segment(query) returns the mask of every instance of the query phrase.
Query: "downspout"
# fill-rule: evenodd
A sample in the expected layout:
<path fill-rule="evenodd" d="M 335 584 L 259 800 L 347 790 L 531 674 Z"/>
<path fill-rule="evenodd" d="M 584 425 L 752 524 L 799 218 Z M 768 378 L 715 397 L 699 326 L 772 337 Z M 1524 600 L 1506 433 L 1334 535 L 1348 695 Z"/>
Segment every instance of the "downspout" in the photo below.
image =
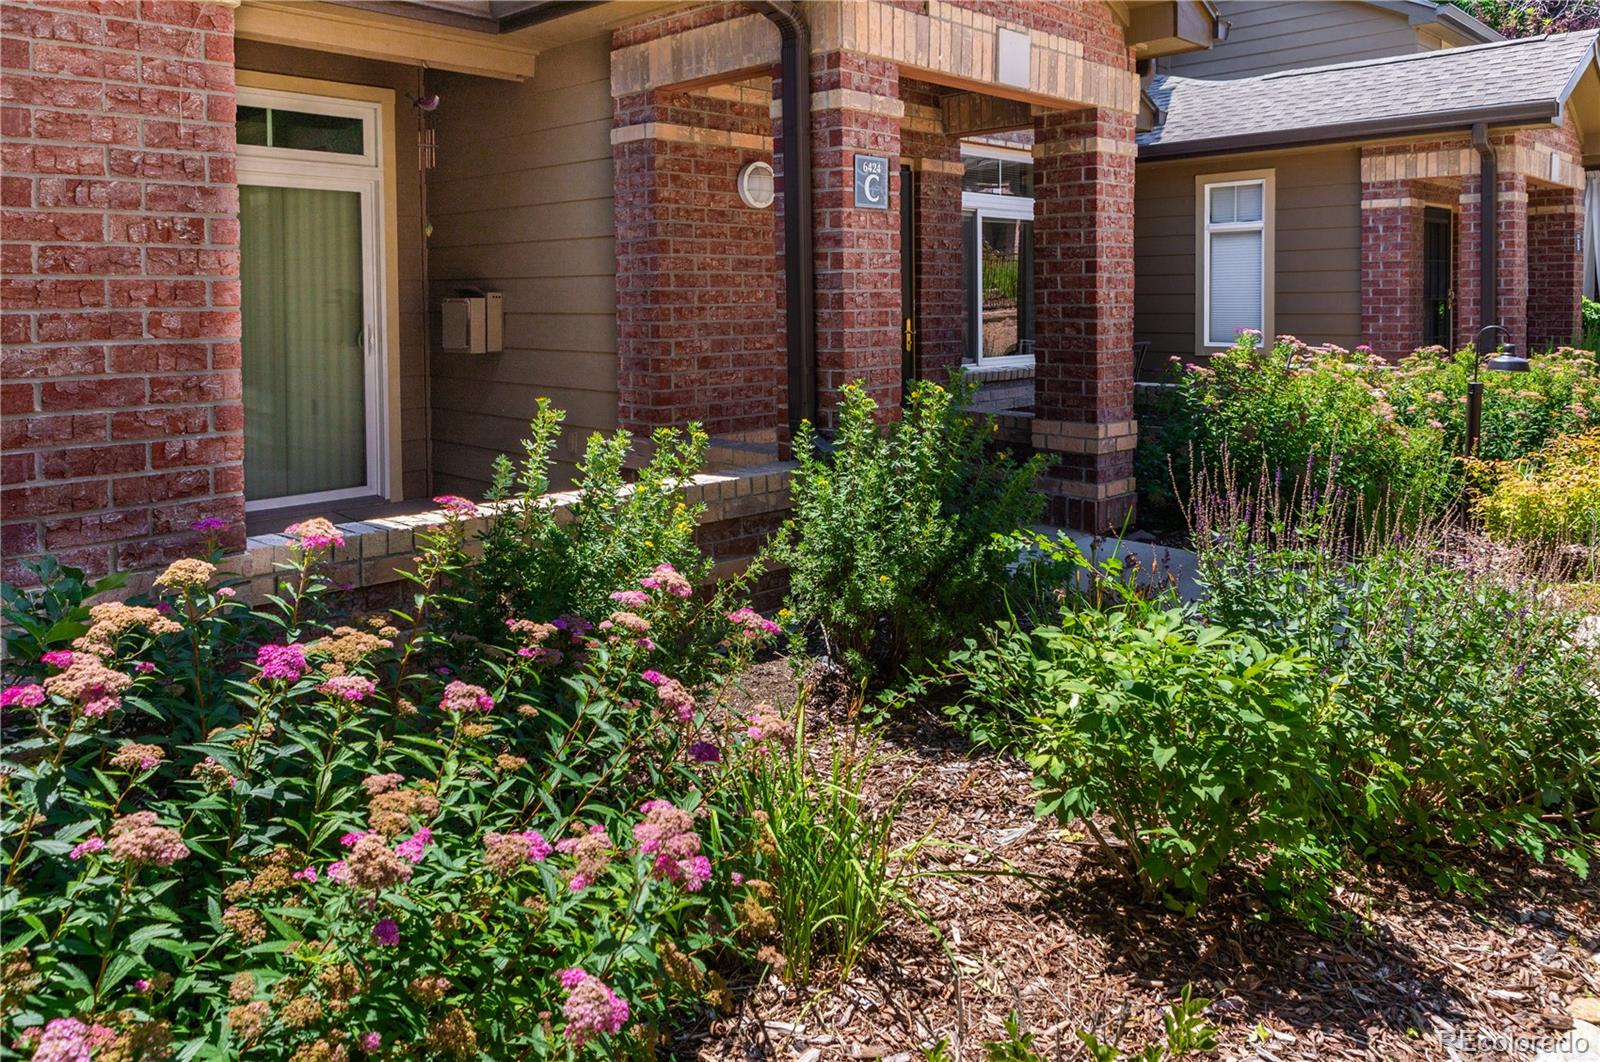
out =
<path fill-rule="evenodd" d="M 817 414 L 812 194 L 809 30 L 798 4 L 785 0 L 746 0 L 746 6 L 776 24 L 781 36 L 782 93 L 780 98 L 784 204 L 788 419 L 791 438 L 798 434 L 802 420 L 816 422 Z"/>
<path fill-rule="evenodd" d="M 1489 143 L 1487 123 L 1480 122 L 1472 126 L 1472 143 L 1479 155 L 1480 213 L 1480 316 L 1475 332 L 1498 321 L 1497 291 L 1497 165 L 1493 150 Z"/>

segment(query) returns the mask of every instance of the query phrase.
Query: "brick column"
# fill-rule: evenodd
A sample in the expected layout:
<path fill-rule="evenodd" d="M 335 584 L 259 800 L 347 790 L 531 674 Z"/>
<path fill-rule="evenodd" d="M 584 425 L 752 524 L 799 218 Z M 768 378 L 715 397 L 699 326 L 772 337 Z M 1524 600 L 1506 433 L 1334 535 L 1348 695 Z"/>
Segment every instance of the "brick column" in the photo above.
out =
<path fill-rule="evenodd" d="M 1456 252 L 1457 346 L 1468 345 L 1485 325 L 1499 322 L 1511 332 L 1510 341 L 1527 351 L 1528 270 L 1528 199 L 1526 178 L 1520 173 L 1498 173 L 1496 253 L 1497 265 L 1497 304 L 1491 317 L 1480 312 L 1479 249 L 1481 237 L 1479 179 L 1476 174 L 1463 178 L 1460 205 L 1459 237 Z"/>
<path fill-rule="evenodd" d="M 768 98 L 729 87 L 726 93 L 649 92 L 616 100 L 613 146 L 616 239 L 619 425 L 640 433 L 697 419 L 714 435 L 771 429 L 782 420 L 783 342 L 779 312 L 774 209 L 748 207 L 738 196 L 737 177 L 745 163 L 773 159 Z"/>
<path fill-rule="evenodd" d="M 886 418 L 896 415 L 901 397 L 899 195 L 900 117 L 904 108 L 898 97 L 898 69 L 895 64 L 849 52 L 834 52 L 812 57 L 812 120 L 815 230 L 816 328 L 819 419 L 823 428 L 832 428 L 839 394 L 846 383 L 861 381 Z M 854 157 L 859 153 L 887 158 L 890 176 L 889 210 L 854 207 Z"/>
<path fill-rule="evenodd" d="M 213 516 L 228 522 L 221 539 L 232 548 L 244 545 L 237 186 L 234 167 L 233 9 L 222 4 L 148 1 L 141 4 L 49 5 L 7 0 L 0 53 L 5 85 L 0 141 L 4 172 L 0 256 L 0 338 L 3 342 L 3 577 L 27 581 L 19 562 L 46 550 L 92 572 L 151 567 L 197 548 L 191 522 Z"/>
<path fill-rule="evenodd" d="M 1529 190 L 1528 213 L 1528 336 L 1531 350 L 1573 345 L 1581 330 L 1582 256 L 1582 192 L 1573 188 L 1538 187 Z"/>
<path fill-rule="evenodd" d="M 1094 532 L 1120 528 L 1135 502 L 1132 461 L 1137 431 L 1133 416 L 1133 281 L 1134 115 L 1104 108 L 1047 114 L 1035 120 L 1035 263 L 1036 399 L 1033 438 L 1034 448 L 1055 453 L 1058 462 L 1044 483 L 1051 519 Z"/>
<path fill-rule="evenodd" d="M 1408 181 L 1371 181 L 1362 183 L 1361 226 L 1362 340 L 1380 356 L 1394 361 L 1409 354 L 1423 344 L 1423 221 L 1425 207 Z"/>

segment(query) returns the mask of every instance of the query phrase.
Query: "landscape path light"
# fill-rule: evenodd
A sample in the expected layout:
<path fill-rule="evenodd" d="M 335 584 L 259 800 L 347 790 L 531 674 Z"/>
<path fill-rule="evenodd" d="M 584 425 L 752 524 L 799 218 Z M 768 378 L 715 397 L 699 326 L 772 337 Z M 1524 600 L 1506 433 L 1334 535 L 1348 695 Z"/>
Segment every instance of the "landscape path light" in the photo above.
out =
<path fill-rule="evenodd" d="M 1497 332 L 1506 337 L 1510 336 L 1509 330 L 1496 322 L 1480 329 L 1473 340 L 1473 375 L 1468 384 L 1464 454 L 1469 458 L 1475 454 L 1481 431 L 1484 384 L 1479 378 L 1480 368 L 1501 372 L 1528 372 L 1531 367 L 1529 360 L 1518 355 L 1514 343 L 1505 342 L 1491 355 L 1486 356 L 1479 342 L 1487 332 Z"/>

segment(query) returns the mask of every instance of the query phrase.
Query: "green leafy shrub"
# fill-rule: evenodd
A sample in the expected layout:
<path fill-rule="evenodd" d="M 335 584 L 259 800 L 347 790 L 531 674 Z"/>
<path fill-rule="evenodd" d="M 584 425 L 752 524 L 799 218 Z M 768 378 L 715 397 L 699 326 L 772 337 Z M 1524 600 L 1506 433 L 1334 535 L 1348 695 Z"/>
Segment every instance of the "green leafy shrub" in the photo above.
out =
<path fill-rule="evenodd" d="M 1581 870 L 1589 859 L 1588 815 L 1600 805 L 1600 762 L 1591 736 L 1600 732 L 1600 667 L 1580 615 L 1560 604 L 1545 573 L 1505 551 L 1474 547 L 1461 554 L 1445 547 L 1447 528 L 1421 528 L 1410 536 L 1353 542 L 1328 506 L 1285 510 L 1257 494 L 1257 501 L 1237 501 L 1235 513 L 1200 521 L 1202 609 L 1217 624 L 1251 633 L 1278 650 L 1306 652 L 1333 685 L 1341 710 L 1334 715 L 1328 776 L 1339 779 L 1339 829 L 1354 852 L 1418 858 L 1447 883 L 1458 879 L 1442 856 L 1449 845 L 1515 847 L 1541 859 L 1554 841 L 1562 858 Z"/>
<path fill-rule="evenodd" d="M 475 598 L 497 602 L 499 610 L 546 621 L 562 614 L 594 616 L 610 611 L 609 595 L 619 586 L 630 585 L 661 564 L 670 565 L 698 587 L 711 565 L 694 541 L 695 528 L 704 506 L 687 507 L 674 487 L 692 480 L 704 464 L 707 437 L 697 424 L 683 432 L 661 428 L 652 437 L 650 458 L 629 483 L 625 471 L 632 438 L 625 431 L 591 435 L 578 468 L 576 502 L 570 506 L 571 521 L 558 521 L 549 498 L 552 455 L 564 414 L 541 397 L 520 463 L 502 455 L 497 461 L 486 514 L 490 520 L 482 536 L 482 557 L 475 570 Z"/>
<path fill-rule="evenodd" d="M 976 705 L 993 718 L 1023 713 L 1027 729 L 1011 731 L 1034 771 L 1039 813 L 1070 823 L 1081 819 L 1107 854 L 1147 895 L 1189 904 L 1202 900 L 1219 870 L 1269 860 L 1282 871 L 1324 858 L 1317 835 L 1325 782 L 1321 775 L 1327 719 L 1333 710 L 1311 660 L 1292 649 L 1274 652 L 1252 637 L 1200 622 L 1181 607 L 1146 601 L 1130 593 L 1118 605 L 1063 607 L 1057 624 L 1024 632 L 1009 622 L 998 625 L 987 647 L 972 646 L 952 658 L 952 669 L 968 681 L 967 713 Z M 1117 845 L 1103 837 L 1095 817 L 1104 816 Z"/>
<path fill-rule="evenodd" d="M 1476 511 L 1489 534 L 1503 540 L 1527 541 L 1549 545 L 1600 545 L 1600 429 L 1581 435 L 1558 435 L 1548 446 L 1520 460 L 1487 463 L 1479 467 L 1487 485 L 1475 503 Z"/>
<path fill-rule="evenodd" d="M 736 933 L 734 874 L 759 868 L 749 820 L 731 800 L 751 738 L 727 721 L 725 679 L 697 690 L 678 680 L 674 658 L 650 636 L 702 607 L 682 594 L 683 576 L 656 570 L 620 581 L 599 615 L 549 622 L 499 609 L 502 643 L 464 641 L 438 600 L 444 586 L 462 585 L 468 503 L 453 499 L 445 522 L 423 538 L 415 599 L 404 609 L 346 625 L 322 623 L 325 561 L 341 539 L 331 523 L 311 519 L 291 529 L 297 545 L 272 598 L 248 607 L 212 561 L 181 560 L 165 571 L 152 602 L 83 604 L 83 573 L 49 566 L 50 586 L 37 598 L 8 590 L 0 797 L 6 839 L 0 853 L 0 960 L 5 972 L 0 1038 L 43 1056 L 341 1058 L 354 1054 L 449 1058 L 650 1058 L 661 1025 L 681 1010 L 727 997 L 719 974 L 751 959 Z M 722 675 L 736 675 L 767 631 L 762 624 L 705 616 L 696 621 L 740 631 L 719 653 Z"/>
<path fill-rule="evenodd" d="M 1584 297 L 1582 303 L 1582 331 L 1581 346 L 1583 350 L 1591 352 L 1600 351 L 1600 301 Z"/>
<path fill-rule="evenodd" d="M 1246 331 L 1235 346 L 1212 357 L 1207 365 L 1175 365 L 1175 387 L 1153 401 L 1136 455 L 1136 469 L 1148 518 L 1176 523 L 1183 515 L 1176 489 L 1185 488 L 1197 469 L 1219 466 L 1225 457 L 1247 481 L 1263 470 L 1292 479 L 1331 468 L 1335 486 L 1365 498 L 1371 506 L 1388 497 L 1399 507 L 1428 513 L 1451 502 L 1460 486 L 1444 428 L 1403 421 L 1387 391 L 1393 373 L 1362 349 L 1353 354 L 1336 348 L 1311 348 L 1287 338 L 1263 347 L 1258 334 Z"/>
<path fill-rule="evenodd" d="M 791 480 L 794 518 L 774 546 L 773 557 L 790 570 L 790 606 L 801 622 L 819 627 L 833 656 L 859 675 L 884 675 L 939 655 L 994 611 L 1012 552 L 999 538 L 1038 519 L 1043 503 L 1031 488 L 1046 462 L 1038 456 L 1022 464 L 986 453 L 987 424 L 963 412 L 967 389 L 916 382 L 900 419 L 880 429 L 875 404 L 858 384 L 844 388 L 832 451 L 825 450 L 811 425 L 804 426 L 796 445 L 799 464 Z"/>
<path fill-rule="evenodd" d="M 819 768 L 808 759 L 803 711 L 784 721 L 771 707 L 757 706 L 755 726 L 760 735 L 755 752 L 740 776 L 742 802 L 758 823 L 756 844 L 762 881 L 746 881 L 747 902 L 766 906 L 774 921 L 772 936 L 780 949 L 787 976 L 805 982 L 820 959 L 832 955 L 845 977 L 895 908 L 909 904 L 906 873 L 899 866 L 909 854 L 894 847 L 891 836 L 898 804 L 874 810 L 862 794 L 874 758 L 871 747 L 856 750 L 853 742 L 837 744 Z M 742 923 L 748 928 L 758 917 Z"/>

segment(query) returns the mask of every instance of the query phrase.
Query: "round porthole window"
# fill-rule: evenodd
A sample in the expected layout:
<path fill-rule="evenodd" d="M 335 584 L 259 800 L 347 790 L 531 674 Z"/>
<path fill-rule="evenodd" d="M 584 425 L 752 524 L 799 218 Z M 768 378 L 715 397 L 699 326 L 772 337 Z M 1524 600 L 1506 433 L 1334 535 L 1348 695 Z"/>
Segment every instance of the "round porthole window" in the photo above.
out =
<path fill-rule="evenodd" d="M 775 178 L 772 166 L 764 161 L 754 161 L 745 165 L 738 173 L 738 192 L 741 199 L 747 206 L 759 209 L 767 208 L 772 205 L 775 195 Z"/>

